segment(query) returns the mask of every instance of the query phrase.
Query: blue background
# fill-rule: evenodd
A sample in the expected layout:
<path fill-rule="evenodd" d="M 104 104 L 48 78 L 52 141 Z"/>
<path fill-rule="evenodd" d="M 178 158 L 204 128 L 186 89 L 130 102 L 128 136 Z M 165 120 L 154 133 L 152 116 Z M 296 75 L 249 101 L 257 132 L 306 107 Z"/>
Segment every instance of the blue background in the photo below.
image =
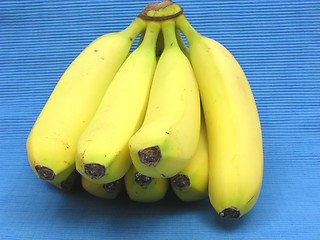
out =
<path fill-rule="evenodd" d="M 243 67 L 252 88 L 260 116 L 263 135 L 265 164 L 263 186 L 257 203 L 250 213 L 235 221 L 228 221 L 218 218 L 207 199 L 196 203 L 182 203 L 170 191 L 163 201 L 151 204 L 133 203 L 124 193 L 115 201 L 104 201 L 89 195 L 80 188 L 65 194 L 44 181 L 38 179 L 29 166 L 25 146 L 28 133 L 60 77 L 71 62 L 91 41 L 104 34 L 125 29 L 149 1 L 9 1 L 1 0 L 0 8 L 0 164 L 0 239 L 282 239 L 319 239 L 320 174 L 320 6 L 319 1 L 298 1 L 260 0 L 231 1 L 177 0 L 191 24 L 203 35 L 217 40 L 229 49 Z"/>

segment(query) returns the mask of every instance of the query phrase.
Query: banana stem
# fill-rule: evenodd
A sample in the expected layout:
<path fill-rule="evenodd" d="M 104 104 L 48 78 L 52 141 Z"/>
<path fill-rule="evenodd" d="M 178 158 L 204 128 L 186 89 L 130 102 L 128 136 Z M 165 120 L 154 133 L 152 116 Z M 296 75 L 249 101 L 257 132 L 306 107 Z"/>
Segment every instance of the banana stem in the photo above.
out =
<path fill-rule="evenodd" d="M 161 27 L 161 23 L 157 22 L 153 22 L 151 21 L 147 23 L 147 25 L 145 35 L 143 40 L 141 44 L 141 46 L 148 45 L 154 45 L 155 47 L 158 37 Z"/>
<path fill-rule="evenodd" d="M 145 34 L 145 30 L 143 30 L 140 35 L 140 38 L 138 43 L 137 46 L 138 48 L 140 46 L 144 38 Z"/>
<path fill-rule="evenodd" d="M 185 15 L 179 15 L 175 20 L 177 28 L 183 33 L 186 38 L 188 42 L 189 46 L 193 43 L 192 42 L 197 40 L 197 39 L 201 37 L 201 36 L 191 25 L 186 18 Z"/>
<path fill-rule="evenodd" d="M 173 20 L 167 20 L 162 23 L 162 33 L 163 31 L 165 49 L 171 47 L 178 47 L 178 44 L 175 31 L 175 21 Z"/>
<path fill-rule="evenodd" d="M 137 16 L 127 28 L 122 31 L 125 34 L 131 39 L 129 40 L 133 42 L 138 36 L 146 27 L 146 21 L 138 17 Z"/>
<path fill-rule="evenodd" d="M 181 36 L 179 29 L 176 26 L 175 31 L 176 29 L 176 35 L 178 44 L 181 50 L 185 55 L 188 59 L 190 59 L 190 55 L 188 47 L 186 46 Z"/>

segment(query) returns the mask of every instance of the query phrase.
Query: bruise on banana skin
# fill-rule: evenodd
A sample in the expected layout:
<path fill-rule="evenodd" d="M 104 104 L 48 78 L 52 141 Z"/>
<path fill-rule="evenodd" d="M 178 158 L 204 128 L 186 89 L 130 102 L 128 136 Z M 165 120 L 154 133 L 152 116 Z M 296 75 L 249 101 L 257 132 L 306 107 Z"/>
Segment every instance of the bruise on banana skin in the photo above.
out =
<path fill-rule="evenodd" d="M 98 53 L 99 51 L 100 50 L 97 49 L 93 50 L 95 53 Z M 104 57 L 100 57 L 101 60 L 104 60 Z"/>

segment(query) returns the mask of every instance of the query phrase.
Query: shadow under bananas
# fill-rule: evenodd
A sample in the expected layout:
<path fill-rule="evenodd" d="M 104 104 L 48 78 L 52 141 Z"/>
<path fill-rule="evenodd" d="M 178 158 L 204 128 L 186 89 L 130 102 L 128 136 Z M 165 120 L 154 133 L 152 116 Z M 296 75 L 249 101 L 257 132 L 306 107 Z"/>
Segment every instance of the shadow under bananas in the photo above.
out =
<path fill-rule="evenodd" d="M 157 202 L 149 203 L 141 203 L 132 201 L 128 196 L 124 188 L 116 199 L 110 200 L 98 198 L 89 194 L 78 184 L 69 192 L 63 192 L 48 184 L 51 189 L 61 195 L 61 208 L 64 209 L 68 208 L 69 215 L 67 212 L 65 215 L 57 214 L 65 219 L 69 217 L 72 218 L 75 216 L 74 211 L 78 216 L 77 221 L 89 222 L 93 219 L 99 219 L 109 224 L 109 219 L 111 224 L 128 224 L 131 222 L 135 224 L 140 224 L 138 223 L 144 221 L 152 222 L 152 219 L 166 218 L 176 215 L 188 214 L 190 212 L 206 213 L 210 207 L 208 200 L 205 199 L 201 201 L 190 203 L 183 202 L 175 196 L 172 190 L 168 190 L 165 198 Z M 58 208 L 56 212 L 60 212 Z"/>
<path fill-rule="evenodd" d="M 217 228 L 223 230 L 234 230 L 247 222 L 250 216 L 245 216 L 240 219 L 234 220 L 223 219 L 216 214 L 210 203 L 208 198 L 194 202 L 184 202 L 175 195 L 172 189 L 169 189 L 164 199 L 160 201 L 152 203 L 141 203 L 132 201 L 128 196 L 124 188 L 116 199 L 112 200 L 101 199 L 87 193 L 81 186 L 81 184 L 75 184 L 75 187 L 69 192 L 62 192 L 53 186 L 48 186 L 61 195 L 60 199 L 62 203 L 55 205 L 60 209 L 55 209 L 56 216 L 51 216 L 57 220 L 54 223 L 65 227 L 69 221 L 73 222 L 76 221 L 79 229 L 85 228 L 89 229 L 91 224 L 93 228 L 100 228 L 107 232 L 121 228 L 125 226 L 123 234 L 129 234 L 130 230 L 138 228 L 142 229 L 144 225 L 149 228 L 155 226 L 162 228 L 166 228 L 169 224 L 176 227 L 186 224 L 191 221 L 196 221 L 207 228 Z"/>

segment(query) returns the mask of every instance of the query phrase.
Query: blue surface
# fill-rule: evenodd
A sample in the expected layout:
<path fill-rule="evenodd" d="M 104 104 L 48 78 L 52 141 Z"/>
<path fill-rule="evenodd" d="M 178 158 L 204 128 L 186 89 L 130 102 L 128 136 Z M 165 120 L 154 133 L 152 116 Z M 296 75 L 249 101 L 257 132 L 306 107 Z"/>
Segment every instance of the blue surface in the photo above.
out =
<path fill-rule="evenodd" d="M 193 26 L 203 35 L 217 40 L 227 47 L 243 67 L 252 88 L 260 115 L 263 134 L 265 164 L 262 191 L 257 203 L 251 212 L 236 221 L 226 221 L 217 217 L 208 200 L 190 204 L 180 202 L 171 193 L 161 202 L 147 205 L 131 202 L 124 193 L 117 201 L 105 201 L 92 197 L 79 188 L 70 193 L 64 193 L 36 177 L 28 164 L 25 143 L 29 132 L 42 108 L 63 72 L 77 55 L 93 40 L 103 34 L 125 28 L 144 7 L 148 1 L 82 1 L 9 1 L 1 0 L 0 5 L 0 127 L 0 239 L 211 239 L 318 239 L 320 233 L 318 225 L 320 213 L 320 143 L 320 1 L 280 1 L 276 0 L 216 1 L 175 1 L 184 8 L 185 14 Z"/>

